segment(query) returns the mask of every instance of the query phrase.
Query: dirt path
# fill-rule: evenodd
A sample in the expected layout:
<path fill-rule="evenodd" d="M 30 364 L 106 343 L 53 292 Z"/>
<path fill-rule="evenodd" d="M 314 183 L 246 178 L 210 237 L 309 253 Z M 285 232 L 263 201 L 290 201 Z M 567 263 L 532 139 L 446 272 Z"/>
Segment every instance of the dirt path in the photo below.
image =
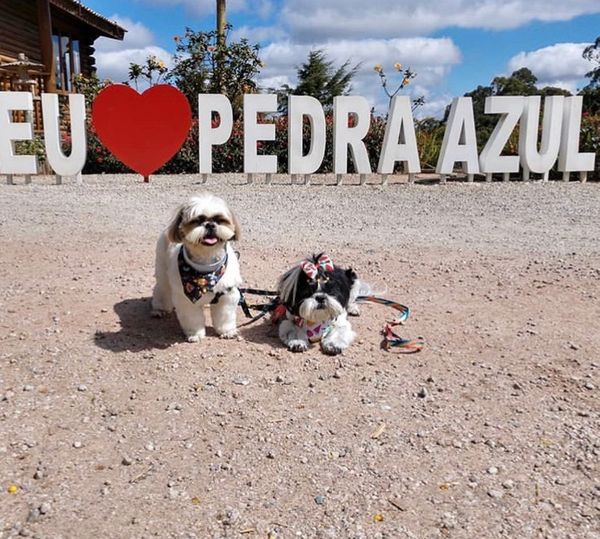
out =
<path fill-rule="evenodd" d="M 0 185 L 0 538 L 22 535 L 41 539 L 82 537 L 273 538 L 335 538 L 536 537 L 585 539 L 600 538 L 600 376 L 600 186 L 596 184 L 468 184 L 328 187 L 240 186 L 236 178 L 208 183 L 209 189 L 230 201 L 244 225 L 244 239 L 238 246 L 247 286 L 272 287 L 281 271 L 311 251 L 326 250 L 338 265 L 352 265 L 364 279 L 412 308 L 412 316 L 401 332 L 408 337 L 423 337 L 428 346 L 420 354 L 400 355 L 381 351 L 379 330 L 389 311 L 379 306 L 365 306 L 361 317 L 352 320 L 359 339 L 342 358 L 332 359 L 313 349 L 299 356 L 284 349 L 266 323 L 244 329 L 240 341 L 221 341 L 211 334 L 199 345 L 184 343 L 176 319 L 154 320 L 148 316 L 155 239 L 178 203 L 201 188 L 193 178 L 160 178 L 145 186 L 131 178 L 86 178 L 85 185 Z"/>

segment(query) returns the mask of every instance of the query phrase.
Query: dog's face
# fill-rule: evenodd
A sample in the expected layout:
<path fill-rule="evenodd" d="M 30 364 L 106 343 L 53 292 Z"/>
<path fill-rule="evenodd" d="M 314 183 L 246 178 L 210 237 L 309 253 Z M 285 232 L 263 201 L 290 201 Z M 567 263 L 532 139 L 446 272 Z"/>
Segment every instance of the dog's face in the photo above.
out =
<path fill-rule="evenodd" d="M 192 197 L 180 207 L 175 217 L 168 228 L 168 234 L 169 240 L 175 243 L 184 243 L 186 247 L 195 252 L 203 252 L 207 254 L 222 249 L 226 241 L 238 240 L 240 235 L 239 225 L 233 213 L 222 199 L 210 194 L 205 194 Z"/>
<path fill-rule="evenodd" d="M 352 286 L 357 277 L 352 269 L 345 270 L 335 267 L 329 272 L 318 265 L 318 261 L 321 255 L 317 255 L 308 260 L 318 272 L 311 276 L 311 272 L 306 272 L 301 265 L 291 269 L 281 277 L 279 287 L 279 296 L 290 312 L 306 320 L 317 322 L 330 320 L 340 315 L 347 307 Z"/>

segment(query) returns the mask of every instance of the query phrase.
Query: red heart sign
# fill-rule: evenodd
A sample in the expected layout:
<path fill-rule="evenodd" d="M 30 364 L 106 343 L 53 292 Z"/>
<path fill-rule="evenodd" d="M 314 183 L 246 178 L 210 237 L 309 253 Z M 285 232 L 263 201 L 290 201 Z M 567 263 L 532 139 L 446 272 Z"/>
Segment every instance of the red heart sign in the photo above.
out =
<path fill-rule="evenodd" d="M 102 142 L 120 161 L 146 178 L 169 160 L 183 144 L 189 132 L 191 121 L 191 111 L 188 101 L 178 89 L 168 85 L 155 85 L 141 94 L 126 85 L 115 84 L 107 87 L 100 92 L 94 101 L 92 109 L 92 122 L 98 136 Z"/>

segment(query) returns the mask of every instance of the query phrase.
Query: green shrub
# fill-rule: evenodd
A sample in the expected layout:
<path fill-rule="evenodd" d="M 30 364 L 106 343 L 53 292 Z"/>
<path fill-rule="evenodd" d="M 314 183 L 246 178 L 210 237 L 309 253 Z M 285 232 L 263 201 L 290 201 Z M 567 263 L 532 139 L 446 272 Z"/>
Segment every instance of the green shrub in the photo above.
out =
<path fill-rule="evenodd" d="M 593 115 L 584 112 L 582 116 L 581 128 L 580 147 L 580 152 L 592 152 L 596 154 L 595 166 L 595 170 L 590 176 L 591 178 L 600 179 L 600 113 Z"/>

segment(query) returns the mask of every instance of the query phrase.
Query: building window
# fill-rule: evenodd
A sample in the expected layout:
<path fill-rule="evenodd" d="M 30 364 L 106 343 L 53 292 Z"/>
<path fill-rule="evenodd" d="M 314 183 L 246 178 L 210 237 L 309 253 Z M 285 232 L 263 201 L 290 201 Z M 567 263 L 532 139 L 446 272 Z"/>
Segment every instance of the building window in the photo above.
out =
<path fill-rule="evenodd" d="M 53 51 L 55 62 L 55 73 L 56 89 L 66 91 L 72 91 L 73 87 L 73 77 L 81 73 L 80 50 L 80 44 L 78 40 L 59 34 L 54 34 L 52 39 L 53 43 Z"/>

